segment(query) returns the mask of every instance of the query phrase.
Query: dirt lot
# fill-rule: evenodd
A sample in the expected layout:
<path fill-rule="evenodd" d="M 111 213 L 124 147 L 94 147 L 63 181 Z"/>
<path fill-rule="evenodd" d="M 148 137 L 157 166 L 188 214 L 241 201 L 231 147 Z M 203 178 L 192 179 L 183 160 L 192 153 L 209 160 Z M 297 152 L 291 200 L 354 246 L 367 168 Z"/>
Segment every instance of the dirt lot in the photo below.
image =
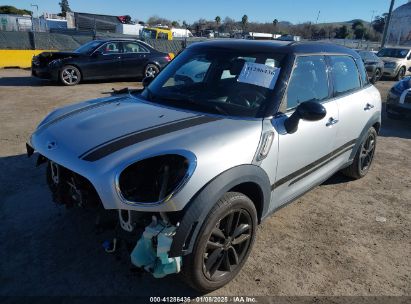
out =
<path fill-rule="evenodd" d="M 259 229 L 256 244 L 245 267 L 233 282 L 212 294 L 220 295 L 411 295 L 411 121 L 388 121 L 384 116 L 374 165 L 369 175 L 359 181 L 351 181 L 338 174 L 297 201 L 274 214 Z M 112 88 L 121 88 L 139 84 L 120 82 L 83 84 L 72 88 L 59 86 L 31 78 L 27 70 L 0 70 L 0 221 L 0 295 L 195 295 L 174 276 L 159 280 L 132 270 L 127 256 L 105 254 L 100 243 L 106 235 L 94 229 L 94 215 L 82 210 L 69 210 L 53 205 L 45 182 L 44 168 L 35 168 L 35 159 L 25 157 L 25 142 L 40 120 L 55 107 L 91 98 L 102 96 Z M 384 98 L 393 81 L 385 81 L 377 84 Z M 386 217 L 386 222 L 376 221 L 376 217 Z"/>

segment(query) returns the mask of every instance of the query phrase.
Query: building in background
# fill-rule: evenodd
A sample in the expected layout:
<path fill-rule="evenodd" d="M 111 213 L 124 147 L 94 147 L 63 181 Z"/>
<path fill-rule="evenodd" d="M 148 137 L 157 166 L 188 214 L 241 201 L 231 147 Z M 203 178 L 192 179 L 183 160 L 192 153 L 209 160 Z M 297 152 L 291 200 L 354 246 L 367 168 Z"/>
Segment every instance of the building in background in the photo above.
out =
<path fill-rule="evenodd" d="M 407 3 L 399 7 L 393 11 L 388 31 L 388 36 L 387 43 L 393 45 L 411 45 L 411 0 Z"/>

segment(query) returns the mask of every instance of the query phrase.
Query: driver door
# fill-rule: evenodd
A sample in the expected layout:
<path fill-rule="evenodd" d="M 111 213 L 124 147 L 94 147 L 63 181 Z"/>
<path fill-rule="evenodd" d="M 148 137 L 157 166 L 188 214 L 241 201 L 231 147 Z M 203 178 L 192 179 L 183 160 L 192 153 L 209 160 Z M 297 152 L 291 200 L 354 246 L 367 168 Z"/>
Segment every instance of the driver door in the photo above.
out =
<path fill-rule="evenodd" d="M 124 77 L 122 74 L 122 47 L 121 42 L 112 41 L 104 44 L 94 52 L 94 54 L 90 56 L 88 63 L 85 65 L 84 69 L 88 77 L 87 78 L 99 79 L 108 78 L 113 78 Z"/>
<path fill-rule="evenodd" d="M 278 159 L 275 181 L 272 186 L 272 197 L 270 209 L 275 209 L 300 195 L 325 179 L 336 169 L 336 164 L 331 160 L 338 126 L 338 107 L 331 97 L 327 64 L 324 56 L 315 55 L 313 56 L 300 56 L 296 58 L 295 64 L 285 96 L 286 108 L 286 113 L 272 120 L 275 136 L 278 136 L 278 152 L 273 148 L 271 153 L 278 153 L 277 157 L 272 159 Z M 313 101 L 321 103 L 325 107 L 327 114 L 323 119 L 316 121 L 308 121 L 300 120 L 297 131 L 292 134 L 287 133 L 284 126 L 284 122 L 294 111 L 298 104 L 306 101 Z M 265 167 L 273 173 L 275 164 L 269 163 L 263 163 Z"/>

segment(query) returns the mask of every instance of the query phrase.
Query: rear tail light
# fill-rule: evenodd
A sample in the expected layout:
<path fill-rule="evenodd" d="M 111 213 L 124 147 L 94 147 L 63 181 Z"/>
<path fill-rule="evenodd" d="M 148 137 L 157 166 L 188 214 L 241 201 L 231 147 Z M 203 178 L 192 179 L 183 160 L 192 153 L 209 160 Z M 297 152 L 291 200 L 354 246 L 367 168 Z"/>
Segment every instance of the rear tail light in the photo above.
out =
<path fill-rule="evenodd" d="M 165 57 L 168 62 L 169 62 L 175 57 L 173 53 L 168 53 L 166 57 Z"/>

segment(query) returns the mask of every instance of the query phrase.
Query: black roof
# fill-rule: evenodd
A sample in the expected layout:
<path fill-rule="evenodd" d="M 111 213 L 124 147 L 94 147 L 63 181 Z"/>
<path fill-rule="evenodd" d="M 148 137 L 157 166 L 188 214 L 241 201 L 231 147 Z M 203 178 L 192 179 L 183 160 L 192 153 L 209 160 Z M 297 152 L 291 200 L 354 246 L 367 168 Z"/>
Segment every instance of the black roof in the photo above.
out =
<path fill-rule="evenodd" d="M 225 40 L 221 39 L 222 40 L 212 40 L 205 42 L 201 42 L 190 45 L 190 49 L 207 48 L 205 47 L 247 51 L 272 52 L 288 54 L 298 54 L 321 53 L 331 53 L 348 54 L 358 59 L 358 53 L 353 50 L 346 47 L 330 43 L 310 42 L 300 42 L 278 41 L 273 40 L 267 41 L 236 39 Z"/>

